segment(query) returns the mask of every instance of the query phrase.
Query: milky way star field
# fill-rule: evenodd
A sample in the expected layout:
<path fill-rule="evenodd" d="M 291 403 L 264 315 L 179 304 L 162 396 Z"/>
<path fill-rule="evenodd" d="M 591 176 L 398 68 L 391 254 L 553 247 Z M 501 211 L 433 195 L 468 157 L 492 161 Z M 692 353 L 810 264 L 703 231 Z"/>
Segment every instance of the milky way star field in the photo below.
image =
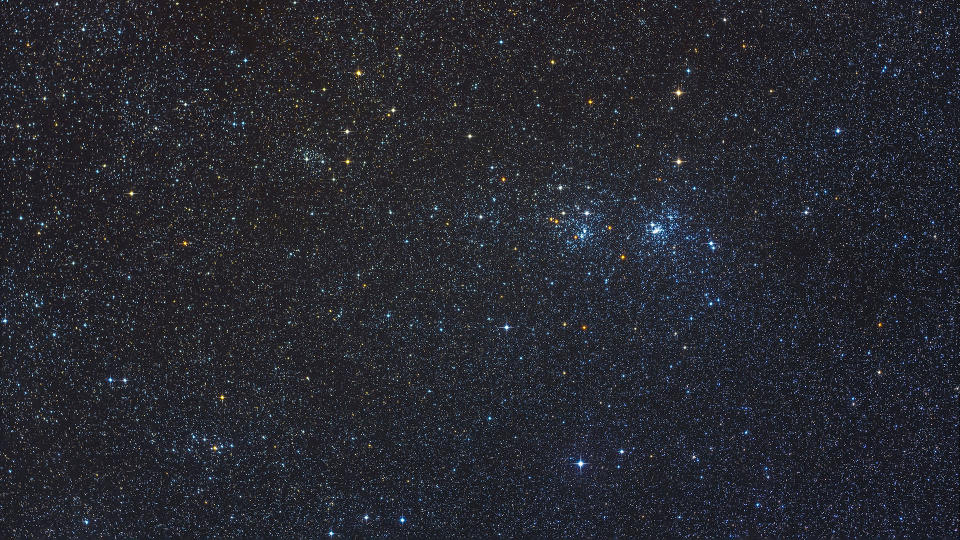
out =
<path fill-rule="evenodd" d="M 552 2 L 503 4 L 447 1 L 91 2 L 42 0 L 2 3 L 0 274 L 0 538 L 948 538 L 960 536 L 958 461 L 960 382 L 957 339 L 960 166 L 960 16 L 951 2 Z"/>

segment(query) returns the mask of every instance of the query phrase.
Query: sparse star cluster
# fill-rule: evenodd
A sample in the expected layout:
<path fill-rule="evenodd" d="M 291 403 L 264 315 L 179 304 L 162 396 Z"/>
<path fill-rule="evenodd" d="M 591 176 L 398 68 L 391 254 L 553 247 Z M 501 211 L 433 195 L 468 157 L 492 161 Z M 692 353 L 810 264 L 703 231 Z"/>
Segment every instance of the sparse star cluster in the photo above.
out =
<path fill-rule="evenodd" d="M 4 6 L 2 144 L 2 439 L 0 458 L 4 537 L 415 537 L 936 537 L 958 537 L 957 231 L 957 13 L 950 3 L 709 3 L 454 4 L 449 2 L 323 3 L 299 1 L 276 3 L 16 3 Z"/>

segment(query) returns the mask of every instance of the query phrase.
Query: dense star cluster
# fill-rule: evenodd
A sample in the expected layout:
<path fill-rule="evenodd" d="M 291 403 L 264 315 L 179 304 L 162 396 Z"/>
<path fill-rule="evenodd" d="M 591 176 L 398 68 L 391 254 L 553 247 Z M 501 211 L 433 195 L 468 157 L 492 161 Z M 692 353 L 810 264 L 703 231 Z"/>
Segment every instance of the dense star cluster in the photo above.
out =
<path fill-rule="evenodd" d="M 936 536 L 958 536 L 957 214 L 958 182 L 958 13 L 950 2 L 589 3 L 497 6 L 484 2 L 79 2 L 46 0 L 3 4 L 0 157 L 3 171 L 0 504 L 4 537 L 289 537 Z"/>

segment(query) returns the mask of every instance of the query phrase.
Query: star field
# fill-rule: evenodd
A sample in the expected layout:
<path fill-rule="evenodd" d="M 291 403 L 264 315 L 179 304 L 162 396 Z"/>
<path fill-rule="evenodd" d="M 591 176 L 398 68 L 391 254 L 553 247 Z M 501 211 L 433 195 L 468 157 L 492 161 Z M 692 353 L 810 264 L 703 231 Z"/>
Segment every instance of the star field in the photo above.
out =
<path fill-rule="evenodd" d="M 442 2 L 332 3 L 299 0 L 279 3 L 5 3 L 0 151 L 3 166 L 2 247 L 0 502 L 3 537 L 796 537 L 957 537 L 958 533 L 957 215 L 958 181 L 956 9 L 946 2 L 595 3 L 502 5 Z"/>

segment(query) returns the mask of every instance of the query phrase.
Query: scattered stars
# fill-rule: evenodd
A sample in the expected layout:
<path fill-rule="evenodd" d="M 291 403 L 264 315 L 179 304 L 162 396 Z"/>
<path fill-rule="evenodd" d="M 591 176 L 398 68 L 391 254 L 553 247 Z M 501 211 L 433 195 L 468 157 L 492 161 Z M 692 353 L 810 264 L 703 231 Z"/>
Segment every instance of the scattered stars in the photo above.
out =
<path fill-rule="evenodd" d="M 5 492 L 13 494 L 4 537 L 135 537 L 233 534 L 246 537 L 559 537 L 791 536 L 956 537 L 958 383 L 954 372 L 957 233 L 953 72 L 958 54 L 949 4 L 909 9 L 894 3 L 808 5 L 797 13 L 712 2 L 690 9 L 683 5 L 451 7 L 410 3 L 388 12 L 346 3 L 197 4 L 72 10 L 57 0 L 50 5 L 22 1 L 7 11 L 2 123 L 4 183 L 2 340 Z"/>

